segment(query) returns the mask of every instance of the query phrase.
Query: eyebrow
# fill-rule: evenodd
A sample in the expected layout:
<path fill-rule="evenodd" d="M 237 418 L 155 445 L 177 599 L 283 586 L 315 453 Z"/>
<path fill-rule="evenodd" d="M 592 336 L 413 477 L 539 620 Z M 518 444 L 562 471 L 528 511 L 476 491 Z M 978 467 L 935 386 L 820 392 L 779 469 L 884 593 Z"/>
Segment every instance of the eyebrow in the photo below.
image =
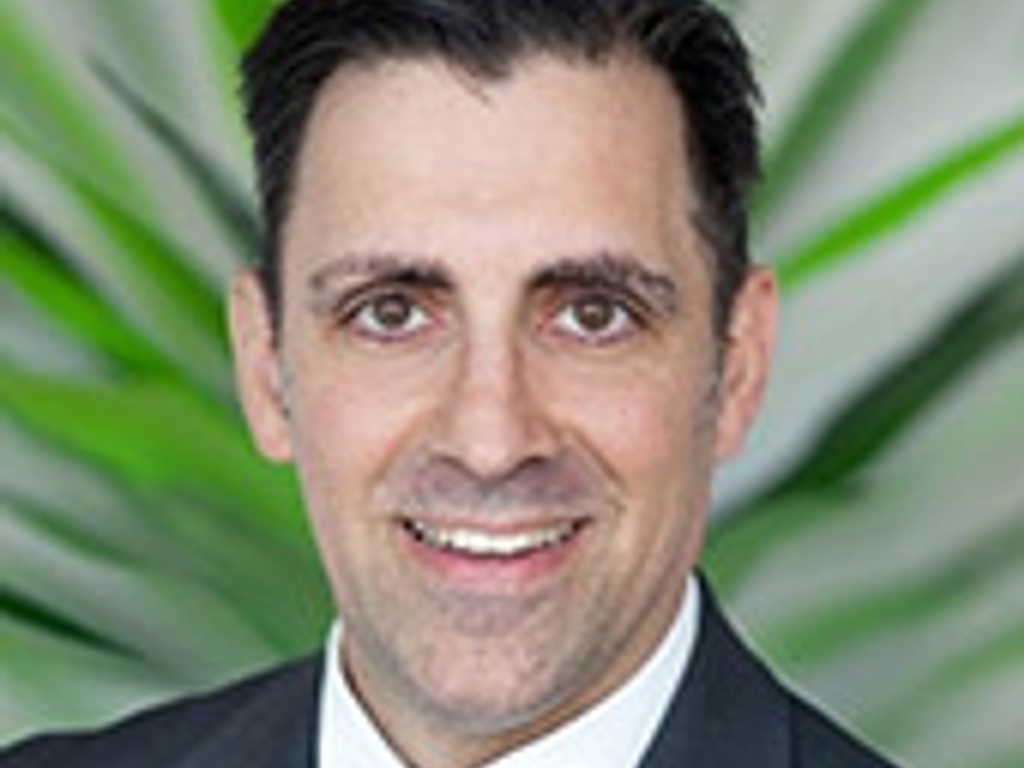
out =
<path fill-rule="evenodd" d="M 680 306 L 680 292 L 676 281 L 669 275 L 646 266 L 637 257 L 625 252 L 599 251 L 591 254 L 563 257 L 541 267 L 527 280 L 530 292 L 562 287 L 623 290 L 634 291 L 649 302 L 653 308 L 666 316 L 676 315 Z M 384 252 L 347 253 L 314 271 L 307 281 L 311 308 L 317 309 L 327 308 L 334 304 L 335 293 L 331 285 L 354 277 L 376 283 L 391 283 L 440 290 L 452 289 L 454 282 L 447 268 L 439 261 L 419 255 Z"/>
<path fill-rule="evenodd" d="M 313 272 L 306 281 L 310 305 L 314 308 L 322 308 L 333 303 L 334 294 L 333 285 L 354 278 L 379 283 L 389 283 L 438 289 L 451 288 L 453 282 L 446 268 L 437 261 L 421 256 L 392 253 L 378 253 L 370 252 L 346 254 L 331 261 Z"/>
<path fill-rule="evenodd" d="M 605 251 L 592 254 L 563 258 L 541 268 L 530 280 L 531 290 L 540 290 L 561 287 L 594 288 L 606 288 L 635 291 L 652 304 L 653 308 L 667 316 L 676 315 L 680 307 L 680 292 L 676 281 L 668 274 L 652 269 L 631 254 Z"/>

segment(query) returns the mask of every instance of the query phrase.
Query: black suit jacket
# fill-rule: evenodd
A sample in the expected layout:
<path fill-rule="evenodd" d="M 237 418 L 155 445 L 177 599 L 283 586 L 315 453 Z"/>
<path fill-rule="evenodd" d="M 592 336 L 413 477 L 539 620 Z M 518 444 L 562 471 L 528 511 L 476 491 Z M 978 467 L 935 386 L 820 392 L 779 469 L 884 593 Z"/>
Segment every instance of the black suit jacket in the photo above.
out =
<path fill-rule="evenodd" d="M 109 728 L 86 734 L 37 737 L 0 755 L 0 768 L 315 768 L 321 657 L 316 656 L 250 679 L 219 691 L 162 706 Z M 689 670 L 640 768 L 885 768 L 891 765 L 848 737 L 808 705 L 781 687 L 737 638 L 720 614 L 706 589 L 700 631 Z"/>

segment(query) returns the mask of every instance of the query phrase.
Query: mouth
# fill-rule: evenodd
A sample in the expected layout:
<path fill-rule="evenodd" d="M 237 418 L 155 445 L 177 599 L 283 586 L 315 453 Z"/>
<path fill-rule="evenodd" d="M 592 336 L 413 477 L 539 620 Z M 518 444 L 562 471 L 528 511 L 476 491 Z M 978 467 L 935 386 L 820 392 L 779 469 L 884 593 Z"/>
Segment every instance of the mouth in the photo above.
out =
<path fill-rule="evenodd" d="M 587 520 L 566 520 L 512 530 L 503 531 L 458 525 L 447 525 L 416 519 L 404 519 L 401 524 L 407 533 L 420 545 L 445 554 L 480 560 L 505 560 L 510 561 L 530 557 L 566 546 L 576 538 L 586 526 Z"/>

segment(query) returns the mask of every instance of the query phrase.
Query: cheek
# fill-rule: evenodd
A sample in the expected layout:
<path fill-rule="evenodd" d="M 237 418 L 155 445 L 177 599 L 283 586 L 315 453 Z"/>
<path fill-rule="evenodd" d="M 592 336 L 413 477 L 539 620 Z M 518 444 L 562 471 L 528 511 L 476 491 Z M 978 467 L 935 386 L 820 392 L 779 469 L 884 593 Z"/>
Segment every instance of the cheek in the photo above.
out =
<path fill-rule="evenodd" d="M 566 422 L 573 423 L 581 438 L 633 492 L 670 484 L 687 473 L 683 470 L 695 461 L 704 450 L 706 440 L 702 426 L 707 417 L 705 388 L 692 371 L 651 370 L 637 367 L 634 373 L 620 373 L 614 376 L 581 378 L 574 387 L 567 387 L 562 399 Z"/>
<path fill-rule="evenodd" d="M 633 554 L 644 551 L 657 560 L 656 552 L 668 547 L 676 560 L 681 547 L 692 554 L 697 545 L 708 500 L 713 451 L 706 378 L 695 376 L 686 372 L 649 371 L 598 387 L 594 382 L 563 401 L 574 410 L 571 419 L 579 439 L 599 459 L 617 483 L 626 508 L 617 533 L 615 546 Z"/>
<path fill-rule="evenodd" d="M 426 408 L 430 386 L 420 378 L 370 366 L 354 366 L 321 360 L 312 365 L 296 368 L 292 415 L 292 438 L 295 461 L 310 513 L 318 527 L 354 527 L 372 518 L 373 492 L 407 445 Z"/>

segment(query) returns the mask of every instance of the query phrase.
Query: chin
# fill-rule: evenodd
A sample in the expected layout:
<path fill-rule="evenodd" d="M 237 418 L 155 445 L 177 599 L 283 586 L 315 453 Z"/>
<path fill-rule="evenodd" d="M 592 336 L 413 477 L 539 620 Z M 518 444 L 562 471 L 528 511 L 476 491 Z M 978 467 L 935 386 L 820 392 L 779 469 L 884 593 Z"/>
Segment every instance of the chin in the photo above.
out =
<path fill-rule="evenodd" d="M 467 737 L 480 738 L 499 737 L 515 740 L 518 736 L 525 740 L 556 725 L 577 710 L 572 703 L 584 697 L 574 684 L 586 677 L 585 664 L 564 659 L 559 663 L 550 656 L 534 655 L 529 658 L 503 648 L 499 653 L 481 653 L 472 658 L 458 659 L 464 663 L 451 664 L 452 656 L 425 674 L 417 687 L 425 702 L 446 728 L 456 729 Z"/>

